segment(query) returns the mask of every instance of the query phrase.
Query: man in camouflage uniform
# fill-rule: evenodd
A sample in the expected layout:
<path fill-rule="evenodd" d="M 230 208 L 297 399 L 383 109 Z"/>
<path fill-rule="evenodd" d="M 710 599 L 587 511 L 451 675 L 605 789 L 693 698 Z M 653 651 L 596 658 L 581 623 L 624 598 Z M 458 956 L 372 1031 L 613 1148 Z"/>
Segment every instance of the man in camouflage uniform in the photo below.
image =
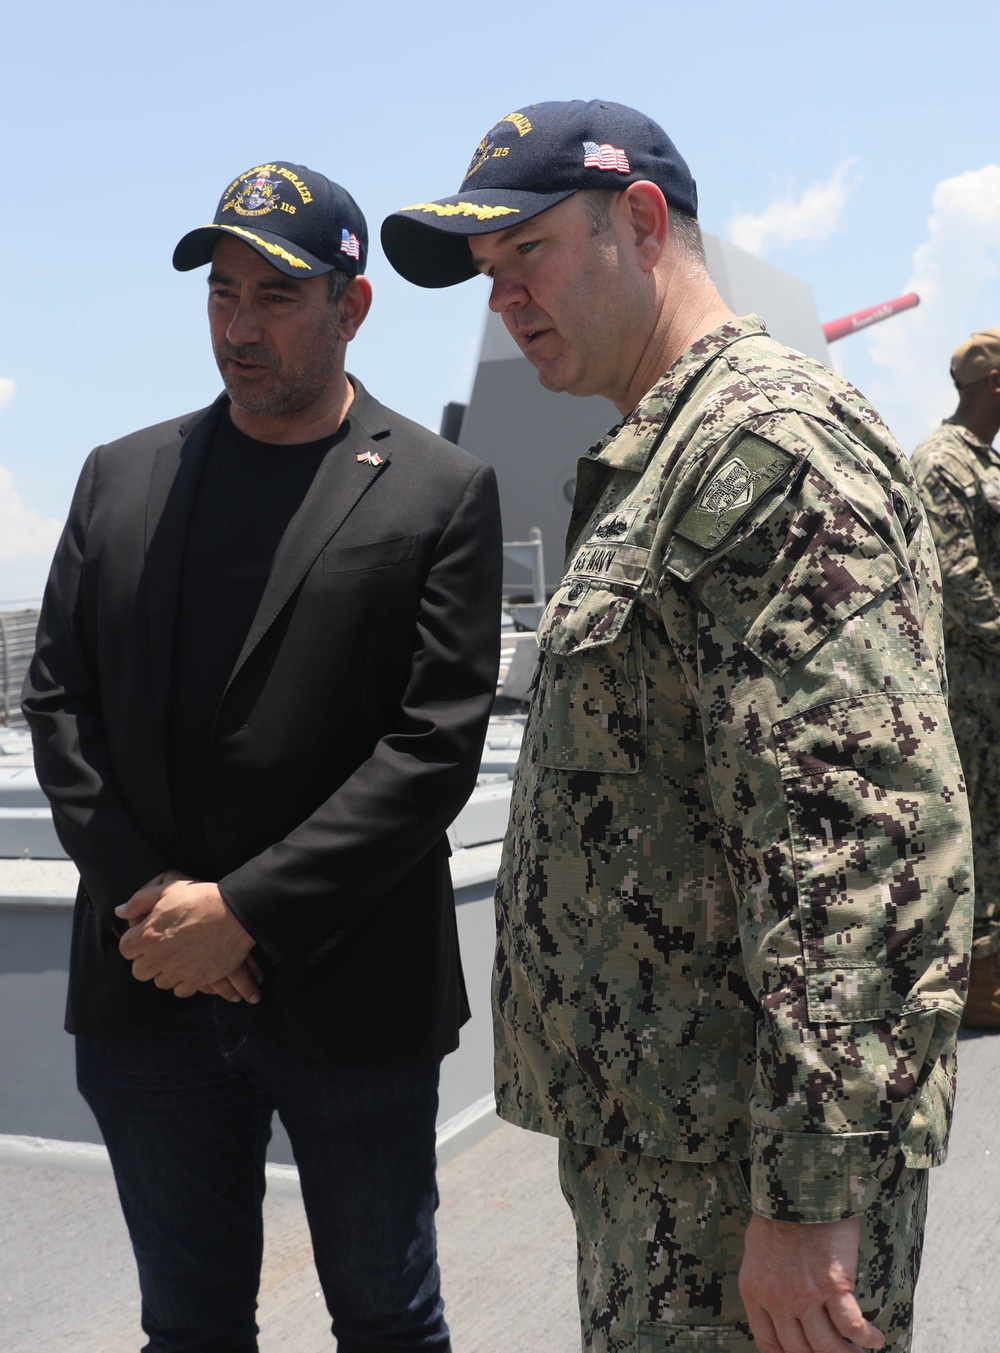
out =
<path fill-rule="evenodd" d="M 953 353 L 950 372 L 960 395 L 957 411 L 913 452 L 913 470 L 937 548 L 943 584 L 950 715 L 968 786 L 974 845 L 976 891 L 974 937 L 968 1000 L 962 1021 L 971 1028 L 1000 1029 L 1000 587 L 1000 453 L 991 446 L 1000 428 L 1000 328 L 976 332 Z"/>
<path fill-rule="evenodd" d="M 691 173 L 658 125 L 619 104 L 536 104 L 505 117 L 482 140 L 458 196 L 407 207 L 383 223 L 382 244 L 398 272 L 422 285 L 443 286 L 483 272 L 492 279 L 491 303 L 547 388 L 612 398 L 624 420 L 580 461 L 565 574 L 539 626 L 540 669 L 516 780 L 500 880 L 495 987 L 498 1109 L 507 1120 L 560 1138 L 560 1181 L 576 1218 L 583 1345 L 605 1353 L 760 1349 L 764 1353 L 833 1353 L 845 1344 L 907 1350 L 929 1167 L 945 1157 L 970 931 L 970 839 L 965 792 L 943 694 L 940 587 L 934 549 L 908 466 L 882 421 L 855 389 L 814 361 L 772 342 L 758 318 L 735 318 L 705 272 Z"/>

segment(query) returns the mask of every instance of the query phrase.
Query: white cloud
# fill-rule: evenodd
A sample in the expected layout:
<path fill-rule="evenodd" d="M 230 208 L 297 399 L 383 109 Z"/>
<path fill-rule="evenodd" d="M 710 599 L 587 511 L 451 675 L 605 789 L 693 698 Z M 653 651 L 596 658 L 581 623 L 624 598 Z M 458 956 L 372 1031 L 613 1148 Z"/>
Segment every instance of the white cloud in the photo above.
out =
<path fill-rule="evenodd" d="M 926 238 L 913 254 L 912 275 L 902 290 L 918 292 L 921 306 L 872 330 L 868 345 L 869 358 L 884 375 L 873 382 L 869 394 L 908 452 L 943 418 L 953 413 L 957 398 L 948 370 L 951 352 L 975 329 L 1000 326 L 1000 164 L 990 164 L 939 182 L 934 191 Z"/>
<path fill-rule="evenodd" d="M 14 380 L 6 377 L 0 377 L 0 409 L 7 407 L 14 398 L 16 391 L 16 384 Z"/>
<path fill-rule="evenodd" d="M 13 477 L 6 468 L 0 466 L 0 601 L 40 598 L 52 554 L 61 531 L 61 524 L 58 520 L 44 518 L 27 507 L 14 485 Z"/>
<path fill-rule="evenodd" d="M 762 255 L 771 247 L 798 244 L 818 244 L 844 226 L 847 200 L 861 179 L 848 177 L 855 162 L 854 158 L 844 161 L 829 179 L 812 184 L 797 197 L 787 196 L 776 199 L 760 213 L 737 213 L 728 223 L 729 236 L 733 243 L 753 254 Z"/>

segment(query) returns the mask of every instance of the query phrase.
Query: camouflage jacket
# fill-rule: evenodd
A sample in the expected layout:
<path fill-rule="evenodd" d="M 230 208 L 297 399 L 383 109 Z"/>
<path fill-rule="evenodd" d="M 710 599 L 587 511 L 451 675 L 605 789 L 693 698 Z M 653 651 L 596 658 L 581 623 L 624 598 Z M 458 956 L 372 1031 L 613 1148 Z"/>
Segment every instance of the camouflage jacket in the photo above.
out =
<path fill-rule="evenodd" d="M 966 699 L 978 706 L 987 718 L 996 705 L 997 663 L 1000 656 L 1000 454 L 961 425 L 945 422 L 913 452 L 912 467 L 937 549 L 942 578 L 945 619 L 945 639 L 952 685 L 951 701 Z M 992 693 L 988 701 L 983 702 L 983 688 Z M 1000 722 L 1000 711 L 994 711 L 992 723 Z"/>
<path fill-rule="evenodd" d="M 715 330 L 686 351 L 626 420 L 580 461 L 566 572 L 539 626 L 540 671 L 512 796 L 511 822 L 498 881 L 498 941 L 494 988 L 498 1111 L 513 1123 L 588 1144 L 689 1160 L 750 1159 L 754 1209 L 783 1219 L 825 1222 L 878 1203 L 904 1168 L 943 1160 L 953 1099 L 955 1050 L 970 939 L 971 851 L 965 790 L 945 707 L 938 564 L 908 466 L 881 420 L 855 389 L 813 360 L 777 345 L 754 316 Z"/>

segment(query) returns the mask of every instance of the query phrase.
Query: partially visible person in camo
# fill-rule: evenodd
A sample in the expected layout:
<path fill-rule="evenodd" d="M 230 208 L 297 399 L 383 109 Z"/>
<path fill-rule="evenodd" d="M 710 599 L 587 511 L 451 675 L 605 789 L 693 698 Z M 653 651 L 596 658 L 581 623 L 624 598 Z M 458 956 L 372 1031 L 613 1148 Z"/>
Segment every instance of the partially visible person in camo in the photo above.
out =
<path fill-rule="evenodd" d="M 1000 1029 L 1000 679 L 1000 454 L 992 444 L 1000 428 L 1000 328 L 974 332 L 953 354 L 950 370 L 958 395 L 958 408 L 913 453 L 912 466 L 937 549 L 943 585 L 950 716 L 968 786 L 974 848 L 975 882 L 975 922 L 969 992 L 962 1023 L 973 1029 Z"/>

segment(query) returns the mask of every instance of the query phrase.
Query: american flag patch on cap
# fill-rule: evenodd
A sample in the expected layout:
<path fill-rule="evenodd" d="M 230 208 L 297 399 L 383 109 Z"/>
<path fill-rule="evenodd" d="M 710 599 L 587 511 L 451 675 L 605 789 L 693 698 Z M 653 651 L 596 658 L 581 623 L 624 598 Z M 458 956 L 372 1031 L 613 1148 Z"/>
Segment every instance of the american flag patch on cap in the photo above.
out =
<path fill-rule="evenodd" d="M 342 240 L 340 248 L 340 252 L 356 259 L 360 261 L 360 248 L 357 236 L 350 232 L 346 228 L 342 230 Z"/>
<path fill-rule="evenodd" d="M 628 159 L 624 150 L 616 148 L 608 144 L 600 144 L 588 141 L 582 143 L 584 152 L 584 167 L 606 170 L 615 170 L 626 175 L 631 172 Z"/>

